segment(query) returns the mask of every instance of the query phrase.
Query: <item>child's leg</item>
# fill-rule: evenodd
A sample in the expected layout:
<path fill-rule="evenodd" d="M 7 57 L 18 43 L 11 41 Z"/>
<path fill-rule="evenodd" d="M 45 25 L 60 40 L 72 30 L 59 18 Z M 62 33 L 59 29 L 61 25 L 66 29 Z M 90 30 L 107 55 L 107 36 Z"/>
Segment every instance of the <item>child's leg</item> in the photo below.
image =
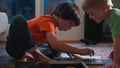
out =
<path fill-rule="evenodd" d="M 29 49 L 33 47 L 34 47 L 34 42 L 30 34 L 27 23 L 26 19 L 22 16 L 15 16 L 12 21 L 10 27 L 9 31 L 8 38 L 6 45 L 6 50 L 10 56 L 14 57 L 14 58 L 18 59 L 22 58 L 23 54 Z"/>
<path fill-rule="evenodd" d="M 61 52 L 55 51 L 50 47 L 49 43 L 45 43 L 38 46 L 38 47 L 42 53 L 46 55 L 48 57 L 52 58 L 59 57 L 61 54 Z"/>

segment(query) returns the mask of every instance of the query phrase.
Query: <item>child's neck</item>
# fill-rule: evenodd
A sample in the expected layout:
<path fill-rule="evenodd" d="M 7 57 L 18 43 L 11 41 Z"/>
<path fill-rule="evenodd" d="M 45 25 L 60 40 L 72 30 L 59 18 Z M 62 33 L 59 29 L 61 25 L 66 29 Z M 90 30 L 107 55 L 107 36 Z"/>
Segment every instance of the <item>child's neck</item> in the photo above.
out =
<path fill-rule="evenodd" d="M 55 25 L 57 26 L 58 24 L 58 17 L 57 16 L 53 14 L 52 17 Z"/>
<path fill-rule="evenodd" d="M 112 9 L 114 8 L 110 7 L 109 8 L 107 12 L 106 11 L 107 15 L 106 13 L 106 18 L 108 18 L 110 14 Z"/>

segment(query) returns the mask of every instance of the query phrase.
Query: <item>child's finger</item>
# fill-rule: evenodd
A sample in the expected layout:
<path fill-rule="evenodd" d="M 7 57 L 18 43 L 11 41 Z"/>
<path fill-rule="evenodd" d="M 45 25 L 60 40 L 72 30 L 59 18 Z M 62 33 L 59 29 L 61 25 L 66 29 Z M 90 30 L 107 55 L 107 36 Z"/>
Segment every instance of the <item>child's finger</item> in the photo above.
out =
<path fill-rule="evenodd" d="M 95 52 L 92 50 L 90 50 L 89 53 L 90 56 L 94 56 Z"/>
<path fill-rule="evenodd" d="M 73 58 L 72 54 L 68 54 L 68 56 L 72 59 Z"/>
<path fill-rule="evenodd" d="M 73 54 L 71 55 L 75 58 L 82 58 L 80 56 Z"/>

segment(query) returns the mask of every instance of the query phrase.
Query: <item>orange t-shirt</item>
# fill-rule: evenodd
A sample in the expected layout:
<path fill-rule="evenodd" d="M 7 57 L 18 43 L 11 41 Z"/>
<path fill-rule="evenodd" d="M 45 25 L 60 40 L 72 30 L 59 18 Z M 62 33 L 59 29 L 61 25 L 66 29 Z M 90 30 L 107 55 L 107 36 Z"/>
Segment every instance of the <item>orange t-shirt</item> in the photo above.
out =
<path fill-rule="evenodd" d="M 49 14 L 42 16 L 35 18 L 34 18 L 30 20 L 28 20 L 28 26 L 32 36 L 35 42 L 35 44 L 41 44 L 45 42 L 47 42 L 46 36 L 45 33 L 47 31 L 52 32 L 56 32 L 56 28 L 51 15 Z"/>

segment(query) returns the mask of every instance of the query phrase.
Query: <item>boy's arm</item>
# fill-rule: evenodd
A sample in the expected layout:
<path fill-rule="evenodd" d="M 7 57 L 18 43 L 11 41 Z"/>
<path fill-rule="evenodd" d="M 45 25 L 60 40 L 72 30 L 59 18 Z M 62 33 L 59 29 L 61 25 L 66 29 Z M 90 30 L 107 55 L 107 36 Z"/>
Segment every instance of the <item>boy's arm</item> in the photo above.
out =
<path fill-rule="evenodd" d="M 69 53 L 75 54 L 88 55 L 94 55 L 94 51 L 88 48 L 80 49 L 75 47 L 69 46 L 69 45 L 59 41 L 57 38 L 55 33 L 51 32 L 46 32 L 46 36 L 49 43 L 52 48 L 53 49 L 57 51 L 59 51 Z"/>
<path fill-rule="evenodd" d="M 114 63 L 116 63 L 120 65 L 120 37 L 114 37 L 113 40 L 114 54 Z"/>

